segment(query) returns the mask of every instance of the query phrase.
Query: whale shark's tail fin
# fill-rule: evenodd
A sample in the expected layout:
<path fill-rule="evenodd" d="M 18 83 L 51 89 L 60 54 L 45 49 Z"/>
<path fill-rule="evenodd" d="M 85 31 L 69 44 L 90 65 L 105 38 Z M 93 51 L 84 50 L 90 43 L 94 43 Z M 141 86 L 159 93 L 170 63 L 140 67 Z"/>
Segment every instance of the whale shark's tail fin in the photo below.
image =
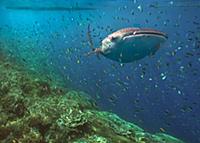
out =
<path fill-rule="evenodd" d="M 97 48 L 85 54 L 85 56 L 89 56 L 95 54 L 96 54 L 97 58 L 100 59 L 100 53 L 99 48 Z"/>
<path fill-rule="evenodd" d="M 100 51 L 100 49 L 99 48 L 95 48 L 93 42 L 91 34 L 90 23 L 88 26 L 87 37 L 89 45 L 91 49 L 91 51 L 85 54 L 85 56 L 89 56 L 95 54 L 96 54 L 98 59 L 100 59 L 99 55 Z"/>
<path fill-rule="evenodd" d="M 96 51 L 95 50 L 94 46 L 91 35 L 90 25 L 89 23 L 88 27 L 87 31 L 88 29 L 87 34 L 88 42 L 90 47 L 92 51 Z"/>

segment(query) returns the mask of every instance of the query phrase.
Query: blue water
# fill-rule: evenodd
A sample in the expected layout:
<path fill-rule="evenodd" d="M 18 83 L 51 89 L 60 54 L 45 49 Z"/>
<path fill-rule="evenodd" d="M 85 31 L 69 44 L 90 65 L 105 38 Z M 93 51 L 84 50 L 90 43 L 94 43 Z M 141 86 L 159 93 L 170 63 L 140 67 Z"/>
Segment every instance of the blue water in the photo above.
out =
<path fill-rule="evenodd" d="M 0 43 L 6 47 L 12 56 L 17 57 L 28 67 L 32 70 L 48 75 L 58 75 L 62 77 L 64 86 L 82 90 L 88 92 L 96 101 L 102 110 L 111 111 L 117 114 L 123 118 L 136 124 L 151 132 L 159 132 L 162 127 L 165 132 L 181 139 L 189 143 L 196 143 L 200 142 L 200 80 L 199 74 L 200 66 L 200 0 L 76 0 L 72 2 L 69 0 L 25 0 L 1 0 L 0 5 Z M 119 29 L 127 27 L 142 27 L 153 28 L 167 33 L 169 38 L 165 43 L 153 57 L 147 57 L 141 60 L 126 64 L 122 64 L 112 61 L 101 56 L 100 60 L 95 56 L 84 56 L 90 49 L 87 38 L 87 27 L 90 23 L 92 30 L 92 37 L 95 47 L 99 47 L 101 40 L 109 34 Z"/>

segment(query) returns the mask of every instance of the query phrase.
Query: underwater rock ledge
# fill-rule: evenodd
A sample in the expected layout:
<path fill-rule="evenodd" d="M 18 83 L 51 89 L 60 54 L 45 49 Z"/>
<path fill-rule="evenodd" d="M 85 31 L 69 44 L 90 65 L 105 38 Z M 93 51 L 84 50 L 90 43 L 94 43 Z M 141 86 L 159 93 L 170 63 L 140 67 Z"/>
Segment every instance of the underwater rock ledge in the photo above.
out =
<path fill-rule="evenodd" d="M 54 84 L 45 81 L 42 77 L 38 77 L 27 72 L 15 64 L 13 64 L 1 56 L 0 57 L 0 142 L 3 143 L 182 143 L 184 142 L 164 133 L 152 134 L 146 132 L 141 128 L 129 122 L 127 122 L 112 113 L 99 111 L 93 102 L 86 93 L 80 91 L 68 90 L 59 87 Z"/>

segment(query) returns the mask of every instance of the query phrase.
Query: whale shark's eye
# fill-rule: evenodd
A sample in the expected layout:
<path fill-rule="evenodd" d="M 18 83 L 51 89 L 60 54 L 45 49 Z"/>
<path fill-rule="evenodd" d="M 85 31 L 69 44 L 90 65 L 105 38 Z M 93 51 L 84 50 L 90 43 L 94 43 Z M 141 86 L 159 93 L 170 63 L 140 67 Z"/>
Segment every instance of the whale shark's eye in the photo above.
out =
<path fill-rule="evenodd" d="M 120 38 L 117 36 L 115 37 L 111 37 L 110 41 L 111 40 L 113 42 L 118 40 Z"/>

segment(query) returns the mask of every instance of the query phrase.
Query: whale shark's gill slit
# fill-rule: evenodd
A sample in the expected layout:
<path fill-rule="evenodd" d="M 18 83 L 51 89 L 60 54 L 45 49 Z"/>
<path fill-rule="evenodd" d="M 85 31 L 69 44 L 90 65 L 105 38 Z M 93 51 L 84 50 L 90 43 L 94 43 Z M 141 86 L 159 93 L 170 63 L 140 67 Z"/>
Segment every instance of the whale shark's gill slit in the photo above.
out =
<path fill-rule="evenodd" d="M 135 35 L 145 34 L 149 35 L 148 34 L 150 35 L 161 36 L 166 39 L 168 39 L 168 36 L 164 33 L 159 32 L 147 31 L 137 31 L 136 30 Z"/>

